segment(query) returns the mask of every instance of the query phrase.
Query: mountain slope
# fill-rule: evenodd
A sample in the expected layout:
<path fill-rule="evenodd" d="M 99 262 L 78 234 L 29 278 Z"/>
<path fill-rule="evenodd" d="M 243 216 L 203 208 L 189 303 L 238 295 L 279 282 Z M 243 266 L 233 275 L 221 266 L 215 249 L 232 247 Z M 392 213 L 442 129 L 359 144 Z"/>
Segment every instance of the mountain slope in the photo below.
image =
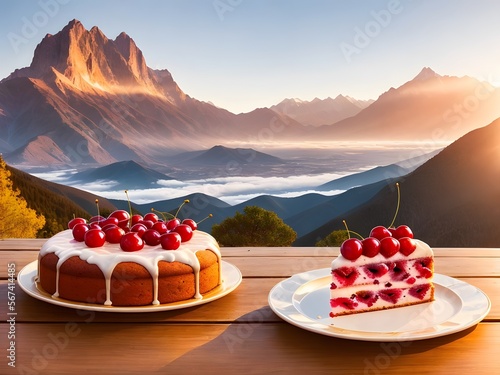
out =
<path fill-rule="evenodd" d="M 500 233 L 497 227 L 500 220 L 500 144 L 500 118 L 485 127 L 474 130 L 459 139 L 414 171 L 400 180 L 402 201 L 396 224 L 409 224 L 416 236 L 433 246 L 482 247 L 500 247 Z M 309 243 L 318 237 L 323 237 L 335 229 L 342 229 L 342 220 L 346 219 L 351 229 L 365 235 L 376 225 L 389 225 L 394 214 L 396 203 L 396 192 L 393 184 L 384 188 L 371 200 L 345 215 L 334 218 L 327 224 L 311 232 L 298 241 Z"/>
<path fill-rule="evenodd" d="M 11 178 L 14 188 L 19 189 L 21 195 L 26 201 L 29 207 L 44 215 L 46 220 L 46 223 L 39 236 L 44 237 L 49 237 L 62 230 L 67 229 L 67 222 L 75 216 L 87 218 L 97 214 L 97 209 L 94 201 L 98 198 L 100 208 L 104 211 L 112 211 L 116 209 L 116 206 L 106 199 L 84 191 L 41 179 L 10 166 L 6 166 L 11 173 Z"/>

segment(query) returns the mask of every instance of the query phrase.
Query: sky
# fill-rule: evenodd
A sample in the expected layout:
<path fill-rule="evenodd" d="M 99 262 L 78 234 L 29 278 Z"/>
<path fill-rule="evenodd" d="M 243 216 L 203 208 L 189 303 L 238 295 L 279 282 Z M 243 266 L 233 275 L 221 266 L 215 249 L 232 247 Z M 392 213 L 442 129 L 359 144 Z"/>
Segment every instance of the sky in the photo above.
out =
<path fill-rule="evenodd" d="M 416 76 L 423 67 L 430 67 L 440 75 L 469 76 L 500 85 L 500 2 L 493 0 L 288 0 L 24 0 L 0 0 L 0 79 L 7 77 L 13 70 L 30 65 L 35 48 L 46 34 L 55 34 L 73 19 L 81 21 L 85 28 L 99 27 L 109 39 L 114 39 L 121 32 L 126 32 L 143 52 L 148 66 L 154 69 L 167 69 L 184 92 L 198 100 L 209 101 L 234 113 L 248 112 L 256 108 L 273 106 L 288 97 L 308 100 L 346 95 L 359 99 L 375 99 L 391 87 L 398 87 Z"/>

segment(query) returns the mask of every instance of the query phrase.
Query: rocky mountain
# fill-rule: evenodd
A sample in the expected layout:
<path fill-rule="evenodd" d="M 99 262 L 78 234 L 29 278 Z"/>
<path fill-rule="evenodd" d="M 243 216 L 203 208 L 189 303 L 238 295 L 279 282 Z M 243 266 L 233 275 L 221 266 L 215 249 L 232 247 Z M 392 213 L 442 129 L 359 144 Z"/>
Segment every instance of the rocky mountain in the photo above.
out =
<path fill-rule="evenodd" d="M 321 126 L 316 132 L 310 134 L 317 139 L 324 139 L 377 140 L 417 140 L 429 142 L 452 141 L 472 130 L 491 122 L 500 116 L 500 89 L 470 77 L 441 76 L 429 68 L 423 68 L 418 75 L 398 88 L 392 88 L 378 97 L 376 101 L 355 115 L 330 125 Z"/>
<path fill-rule="evenodd" d="M 401 205 L 396 224 L 407 224 L 412 228 L 416 237 L 424 240 L 433 246 L 480 247 L 500 247 L 500 233 L 497 228 L 500 221 L 500 145 L 500 118 L 487 126 L 473 130 L 450 145 L 410 174 L 399 179 L 401 190 Z M 328 222 L 298 239 L 297 244 L 308 244 L 318 238 L 322 238 L 335 229 L 342 229 L 342 219 L 347 220 L 350 228 L 364 235 L 368 234 L 371 228 L 377 225 L 389 225 L 395 212 L 397 196 L 394 183 L 386 186 L 369 201 L 361 204 L 343 215 L 334 217 Z"/>
<path fill-rule="evenodd" d="M 296 98 L 286 99 L 275 105 L 269 108 L 274 111 L 292 118 L 305 125 L 316 126 L 331 124 L 355 115 L 371 104 L 374 100 L 357 100 L 348 96 L 339 95 L 334 98 L 329 97 L 325 99 L 316 98 L 311 101 L 304 101 Z"/>
<path fill-rule="evenodd" d="M 127 34 L 122 33 L 114 40 L 107 38 L 96 26 L 87 31 L 79 21 L 73 20 L 57 34 L 45 36 L 36 49 L 30 66 L 15 71 L 0 82 L 0 149 L 6 161 L 14 164 L 47 165 L 111 164 L 117 161 L 134 160 L 148 165 L 163 164 L 167 155 L 183 150 L 208 148 L 225 140 L 258 141 L 262 131 L 272 132 L 275 139 L 295 136 L 303 131 L 303 126 L 292 119 L 265 108 L 238 115 L 190 97 L 181 90 L 167 70 L 153 70 L 148 67 L 141 51 Z"/>

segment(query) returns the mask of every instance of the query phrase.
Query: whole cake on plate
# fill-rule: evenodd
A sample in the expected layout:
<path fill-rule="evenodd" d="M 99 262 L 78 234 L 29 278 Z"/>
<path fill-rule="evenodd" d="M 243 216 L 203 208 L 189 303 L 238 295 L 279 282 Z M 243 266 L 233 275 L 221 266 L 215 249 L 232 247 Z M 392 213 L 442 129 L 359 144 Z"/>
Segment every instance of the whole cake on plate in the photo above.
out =
<path fill-rule="evenodd" d="M 78 302 L 118 306 L 132 306 L 155 305 L 188 300 L 194 298 L 198 299 L 221 284 L 221 255 L 217 241 L 210 234 L 197 230 L 197 224 L 188 219 L 182 223 L 177 219 L 165 221 L 159 220 L 157 216 L 149 214 L 139 218 L 135 214 L 133 218 L 125 211 L 119 210 L 114 212 L 107 218 L 99 217 L 90 221 L 77 218 L 69 223 L 69 229 L 56 234 L 43 245 L 39 253 L 38 264 L 37 287 L 56 298 Z"/>
<path fill-rule="evenodd" d="M 342 243 L 339 256 L 332 261 L 331 268 L 332 281 L 330 288 L 330 317 L 352 314 L 408 306 L 433 301 L 434 297 L 433 277 L 434 273 L 434 258 L 432 249 L 424 242 L 413 239 L 413 234 L 407 226 L 402 225 L 397 228 L 387 228 L 380 226 L 373 228 L 369 237 L 362 240 L 351 238 Z"/>

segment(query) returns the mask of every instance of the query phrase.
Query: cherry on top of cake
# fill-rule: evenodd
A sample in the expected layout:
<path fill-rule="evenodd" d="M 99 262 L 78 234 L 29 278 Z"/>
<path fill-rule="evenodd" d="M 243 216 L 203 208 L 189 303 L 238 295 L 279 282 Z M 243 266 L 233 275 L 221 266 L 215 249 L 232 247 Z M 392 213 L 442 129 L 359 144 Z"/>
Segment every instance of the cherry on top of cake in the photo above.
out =
<path fill-rule="evenodd" d="M 190 202 L 186 199 L 177 210 L 175 215 L 154 210 L 144 215 L 130 213 L 124 210 L 115 210 L 108 217 L 104 217 L 99 214 L 98 199 L 96 203 L 98 214 L 88 220 L 80 217 L 74 218 L 68 222 L 68 229 L 72 230 L 73 238 L 79 242 L 84 242 L 86 246 L 91 248 L 102 247 L 107 243 L 118 244 L 123 251 L 130 252 L 138 251 L 147 246 L 160 246 L 166 250 L 177 250 L 183 242 L 189 241 L 193 235 L 193 231 L 197 230 L 198 224 L 212 216 L 211 214 L 197 223 L 192 218 L 187 218 L 181 221 L 177 216 L 183 205 Z M 130 212 L 132 211 L 129 200 Z M 161 219 L 156 212 L 160 213 Z M 172 216 L 167 219 L 167 215 Z"/>
<path fill-rule="evenodd" d="M 406 256 L 408 256 L 416 250 L 417 246 L 412 230 L 406 225 L 400 225 L 397 227 L 393 227 L 395 221 L 399 210 L 400 202 L 400 190 L 399 183 L 396 183 L 397 195 L 397 204 L 395 214 L 391 223 L 388 227 L 382 226 L 376 226 L 370 232 L 369 237 L 363 238 L 359 233 L 349 230 L 344 219 L 344 222 L 349 238 L 342 243 L 340 249 L 341 256 L 348 260 L 355 261 L 362 255 L 367 257 L 372 258 L 380 254 L 386 258 L 390 258 L 399 252 Z M 351 232 L 361 238 L 351 238 Z"/>

